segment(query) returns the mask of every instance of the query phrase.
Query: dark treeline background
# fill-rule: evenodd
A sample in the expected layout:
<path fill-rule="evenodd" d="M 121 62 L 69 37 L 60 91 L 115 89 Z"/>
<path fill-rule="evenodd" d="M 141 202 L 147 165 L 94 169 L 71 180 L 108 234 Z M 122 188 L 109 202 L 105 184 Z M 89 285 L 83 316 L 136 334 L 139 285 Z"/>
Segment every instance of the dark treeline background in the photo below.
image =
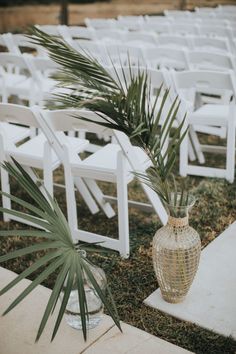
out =
<path fill-rule="evenodd" d="M 0 0 L 0 6 L 4 7 L 9 6 L 27 5 L 31 5 L 35 4 L 36 5 L 56 4 L 62 2 L 59 0 L 36 0 Z M 69 1 L 70 3 L 79 4 L 86 3 L 103 2 L 110 2 L 110 0 L 71 0 Z"/>

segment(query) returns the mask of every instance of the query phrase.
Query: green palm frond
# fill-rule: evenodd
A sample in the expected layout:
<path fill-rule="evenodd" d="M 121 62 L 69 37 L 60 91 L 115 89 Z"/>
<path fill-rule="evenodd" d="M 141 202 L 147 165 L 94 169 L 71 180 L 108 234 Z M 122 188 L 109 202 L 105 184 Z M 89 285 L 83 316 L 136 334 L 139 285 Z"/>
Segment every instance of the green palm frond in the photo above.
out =
<path fill-rule="evenodd" d="M 46 191 L 44 196 L 39 188 L 16 160 L 12 159 L 14 163 L 5 162 L 1 167 L 7 171 L 12 177 L 16 179 L 20 186 L 28 195 L 33 201 L 34 205 L 24 201 L 12 195 L 6 193 L 0 192 L 1 195 L 8 197 L 18 205 L 25 208 L 27 212 L 21 212 L 0 207 L 0 212 L 6 213 L 19 216 L 24 220 L 32 221 L 40 229 L 30 230 L 10 230 L 0 231 L 0 236 L 11 236 L 42 237 L 43 241 L 39 242 L 27 247 L 9 253 L 0 257 L 0 262 L 2 262 L 34 252 L 43 250 L 45 254 L 8 284 L 0 291 L 1 296 L 17 284 L 24 278 L 30 275 L 38 269 L 42 269 L 41 273 L 33 280 L 30 284 L 9 306 L 5 311 L 4 316 L 16 306 L 31 292 L 48 277 L 56 271 L 59 271 L 56 281 L 41 321 L 37 335 L 36 341 L 40 338 L 50 315 L 58 302 L 59 296 L 63 286 L 65 287 L 64 296 L 60 306 L 52 336 L 52 341 L 58 330 L 67 304 L 68 298 L 71 288 L 72 280 L 76 279 L 79 298 L 81 305 L 81 319 L 84 338 L 86 341 L 87 335 L 86 317 L 88 315 L 82 279 L 84 273 L 93 285 L 98 295 L 110 314 L 118 328 L 121 329 L 117 312 L 113 301 L 108 301 L 104 292 L 99 286 L 95 279 L 88 270 L 87 263 L 83 250 L 83 246 L 74 244 L 68 224 L 56 201 Z M 67 279 L 66 286 L 64 280 Z M 86 250 L 86 243 L 84 246 Z"/>
<path fill-rule="evenodd" d="M 50 57 L 60 65 L 61 69 L 56 78 L 59 84 L 71 89 L 69 93 L 55 95 L 55 100 L 64 108 L 87 109 L 94 112 L 104 119 L 99 124 L 105 127 L 118 130 L 124 133 L 130 138 L 132 143 L 144 149 L 154 165 L 145 175 L 139 174 L 138 176 L 155 191 L 165 201 L 169 201 L 169 180 L 175 163 L 179 148 L 187 132 L 184 116 L 179 125 L 174 128 L 174 122 L 179 121 L 179 112 L 180 102 L 177 96 L 170 105 L 170 91 L 161 86 L 154 95 L 152 91 L 151 79 L 147 71 L 139 68 L 138 74 L 133 75 L 131 64 L 129 65 L 128 75 L 123 67 L 119 73 L 114 64 L 111 71 L 113 75 L 94 59 L 90 56 L 83 55 L 67 45 L 60 39 L 48 35 L 37 29 L 33 29 L 31 38 L 36 43 L 43 46 L 48 52 Z M 91 120 L 78 115 L 77 117 L 91 122 Z"/>

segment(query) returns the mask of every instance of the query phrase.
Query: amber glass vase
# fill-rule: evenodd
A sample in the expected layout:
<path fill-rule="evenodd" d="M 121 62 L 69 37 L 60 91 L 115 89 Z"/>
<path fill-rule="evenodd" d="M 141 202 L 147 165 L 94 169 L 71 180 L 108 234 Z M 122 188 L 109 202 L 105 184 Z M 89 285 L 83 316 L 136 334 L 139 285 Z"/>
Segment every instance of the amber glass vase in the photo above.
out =
<path fill-rule="evenodd" d="M 177 303 L 183 301 L 192 283 L 198 268 L 201 249 L 201 243 L 199 235 L 196 230 L 191 227 L 188 220 L 189 210 L 193 207 L 195 200 L 193 196 L 188 197 L 187 205 L 179 206 L 181 195 L 173 196 L 171 198 L 171 202 L 166 206 L 169 214 L 168 223 L 157 231 L 153 240 L 153 263 L 155 272 L 162 296 L 165 301 L 172 303 Z"/>

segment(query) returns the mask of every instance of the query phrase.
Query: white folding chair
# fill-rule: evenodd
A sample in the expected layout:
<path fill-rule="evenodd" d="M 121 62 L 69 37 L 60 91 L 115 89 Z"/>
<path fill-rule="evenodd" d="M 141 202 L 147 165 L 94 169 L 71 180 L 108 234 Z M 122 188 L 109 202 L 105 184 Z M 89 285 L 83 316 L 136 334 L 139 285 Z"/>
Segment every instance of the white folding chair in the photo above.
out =
<path fill-rule="evenodd" d="M 186 56 L 185 51 L 181 49 L 170 48 L 164 47 L 157 47 L 155 48 L 148 48 L 144 50 L 144 52 L 148 66 L 149 66 L 156 69 L 159 67 L 160 68 L 166 68 L 168 69 L 172 68 L 178 70 L 184 70 L 188 69 L 188 62 Z"/>
<path fill-rule="evenodd" d="M 103 133 L 107 129 L 96 124 L 83 121 L 74 117 L 75 114 L 79 116 L 91 119 L 95 122 L 103 119 L 92 112 L 85 111 L 61 110 L 59 111 L 41 111 L 38 120 L 42 118 L 41 127 L 48 139 L 53 143 L 53 147 L 63 163 L 66 183 L 66 193 L 68 212 L 68 220 L 74 239 L 89 242 L 102 242 L 103 246 L 120 252 L 121 256 L 127 258 L 129 255 L 129 235 L 128 202 L 127 187 L 134 177 L 131 171 L 141 172 L 145 173 L 146 169 L 150 166 L 150 161 L 147 156 L 140 148 L 132 146 L 126 136 L 122 133 L 110 130 L 109 134 L 114 134 L 117 140 L 118 144 L 108 144 L 82 161 L 69 146 L 62 145 L 55 137 L 55 131 L 60 130 L 85 129 L 94 133 Z M 75 194 L 74 188 L 77 178 L 83 178 L 92 191 L 96 184 L 94 180 L 104 181 L 117 184 L 117 198 L 118 216 L 119 234 L 118 239 L 111 238 L 106 236 L 78 229 Z M 162 204 L 156 194 L 151 191 L 147 186 L 142 184 L 142 185 L 147 196 L 160 217 L 162 222 L 166 223 L 167 216 Z M 108 204 L 106 200 L 114 201 L 114 198 L 105 197 L 100 190 L 96 192 L 99 193 L 100 203 Z M 150 209 L 150 205 L 136 202 L 137 206 Z M 135 206 L 135 202 L 131 202 L 131 206 Z"/>
<path fill-rule="evenodd" d="M 190 126 L 199 125 L 206 127 L 206 133 L 210 127 L 215 128 L 223 127 L 226 131 L 226 164 L 225 168 L 220 168 L 196 165 L 196 166 L 189 164 L 188 157 L 188 146 L 189 134 L 182 144 L 180 151 L 180 173 L 182 176 L 191 175 L 225 178 L 230 182 L 233 182 L 234 178 L 235 164 L 235 139 L 236 109 L 235 101 L 233 101 L 226 104 L 206 104 L 202 106 L 193 107 L 194 105 L 186 104 L 187 115 Z M 226 73 L 214 71 L 191 71 L 187 72 L 172 72 L 177 92 L 178 92 L 183 103 L 189 101 L 186 98 L 190 92 L 197 98 L 199 94 L 211 94 L 220 95 L 230 91 L 235 100 L 236 92 L 236 86 L 233 75 L 227 72 Z M 205 145 L 200 147 L 201 151 L 214 152 L 217 154 L 225 150 L 218 146 L 213 146 Z"/>
<path fill-rule="evenodd" d="M 20 144 L 17 144 L 13 141 L 5 128 L 5 122 L 22 124 L 29 127 L 40 128 L 39 124 L 30 108 L 23 106 L 8 104 L 0 104 L 0 161 L 11 161 L 11 157 L 13 157 L 19 162 L 35 181 L 38 179 L 32 169 L 34 168 L 43 170 L 43 179 L 44 185 L 48 192 L 53 196 L 53 171 L 60 166 L 61 162 L 55 153 L 51 148 L 50 143 L 42 133 Z M 89 142 L 83 139 L 73 138 L 67 136 L 62 132 L 56 135 L 62 144 L 69 145 L 73 151 L 75 155 L 84 151 Z M 91 212 L 95 213 L 99 210 L 91 194 L 83 181 L 77 181 L 77 187 L 81 195 Z M 8 175 L 4 169 L 1 169 L 1 179 L 2 191 L 9 193 L 10 191 L 10 187 Z M 11 208 L 11 204 L 9 199 L 3 196 L 3 206 L 7 208 Z M 20 221 L 18 217 L 7 216 L 5 213 L 4 218 L 5 221 L 12 219 Z"/>

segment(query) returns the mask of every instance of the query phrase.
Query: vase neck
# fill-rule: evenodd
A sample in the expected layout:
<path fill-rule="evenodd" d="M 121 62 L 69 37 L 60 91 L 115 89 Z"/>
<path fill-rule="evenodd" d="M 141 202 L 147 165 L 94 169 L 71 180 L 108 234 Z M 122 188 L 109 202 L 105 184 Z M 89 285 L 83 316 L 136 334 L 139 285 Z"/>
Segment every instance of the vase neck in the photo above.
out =
<path fill-rule="evenodd" d="M 169 215 L 168 220 L 168 224 L 172 226 L 173 227 L 178 228 L 183 227 L 188 225 L 188 215 L 187 215 L 184 217 L 174 217 Z"/>

